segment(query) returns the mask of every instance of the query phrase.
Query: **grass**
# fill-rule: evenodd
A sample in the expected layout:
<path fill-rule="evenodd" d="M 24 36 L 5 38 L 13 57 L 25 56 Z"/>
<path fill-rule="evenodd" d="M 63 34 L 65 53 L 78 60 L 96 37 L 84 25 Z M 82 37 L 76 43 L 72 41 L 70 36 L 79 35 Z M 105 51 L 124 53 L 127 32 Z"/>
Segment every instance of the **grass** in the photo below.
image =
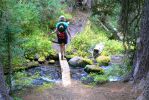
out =
<path fill-rule="evenodd" d="M 35 91 L 38 92 L 42 92 L 47 89 L 51 88 L 55 85 L 52 83 L 47 83 L 43 84 L 43 85 L 36 88 Z"/>

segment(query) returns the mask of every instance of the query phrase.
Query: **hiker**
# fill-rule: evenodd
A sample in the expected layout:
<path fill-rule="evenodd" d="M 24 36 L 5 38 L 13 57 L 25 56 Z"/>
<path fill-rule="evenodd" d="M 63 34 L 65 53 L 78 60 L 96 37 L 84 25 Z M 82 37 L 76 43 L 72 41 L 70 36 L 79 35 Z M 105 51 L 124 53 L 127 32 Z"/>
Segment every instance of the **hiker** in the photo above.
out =
<path fill-rule="evenodd" d="M 56 28 L 54 32 L 58 33 L 57 34 L 58 41 L 58 45 L 59 43 L 60 45 L 61 58 L 62 60 L 65 59 L 65 46 L 68 42 L 68 36 L 69 34 L 71 40 L 71 35 L 68 28 L 68 23 L 66 21 L 64 16 L 60 16 L 59 18 L 59 22 L 56 24 Z"/>

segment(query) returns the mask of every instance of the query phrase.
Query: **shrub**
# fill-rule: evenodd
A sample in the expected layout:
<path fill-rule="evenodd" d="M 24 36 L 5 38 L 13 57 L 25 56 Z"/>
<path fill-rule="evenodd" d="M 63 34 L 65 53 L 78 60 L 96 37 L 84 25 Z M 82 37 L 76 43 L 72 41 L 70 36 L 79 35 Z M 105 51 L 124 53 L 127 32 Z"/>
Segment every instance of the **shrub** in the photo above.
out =
<path fill-rule="evenodd" d="M 105 55 L 107 53 L 109 55 L 122 54 L 124 50 L 124 48 L 122 42 L 115 40 L 109 40 L 105 42 L 105 46 L 103 54 L 102 52 L 101 55 Z M 106 53 L 105 54 L 105 52 L 106 52 Z"/>
<path fill-rule="evenodd" d="M 105 75 L 96 75 L 94 78 L 95 83 L 98 84 L 102 84 L 108 82 L 108 77 Z"/>
<path fill-rule="evenodd" d="M 83 32 L 80 33 L 75 36 L 71 42 L 67 49 L 67 53 L 69 54 L 73 54 L 77 56 L 87 57 L 91 56 L 91 53 L 88 51 L 92 48 L 97 44 L 102 43 L 100 42 L 104 43 L 105 47 L 102 53 L 100 54 L 106 56 L 117 54 L 118 54 L 122 53 L 124 50 L 122 43 L 122 42 L 115 40 L 108 40 L 108 33 L 106 32 L 102 29 L 98 28 L 95 24 L 90 22 L 91 21 L 88 21 L 86 26 Z"/>
<path fill-rule="evenodd" d="M 83 76 L 82 81 L 86 81 L 84 82 L 88 84 L 87 82 L 89 82 L 89 84 L 93 85 L 97 85 L 102 84 L 108 82 L 108 76 L 106 75 L 100 75 L 96 73 L 90 73 L 85 79 Z"/>
<path fill-rule="evenodd" d="M 52 45 L 51 41 L 48 40 L 48 36 L 46 35 L 43 34 L 45 33 L 39 33 L 35 34 L 28 36 L 27 40 L 23 45 L 22 43 L 22 48 L 23 48 L 25 52 L 25 56 L 30 59 L 31 58 L 32 60 L 37 53 L 41 58 L 42 56 L 46 57 L 47 56 L 55 50 L 52 49 Z"/>

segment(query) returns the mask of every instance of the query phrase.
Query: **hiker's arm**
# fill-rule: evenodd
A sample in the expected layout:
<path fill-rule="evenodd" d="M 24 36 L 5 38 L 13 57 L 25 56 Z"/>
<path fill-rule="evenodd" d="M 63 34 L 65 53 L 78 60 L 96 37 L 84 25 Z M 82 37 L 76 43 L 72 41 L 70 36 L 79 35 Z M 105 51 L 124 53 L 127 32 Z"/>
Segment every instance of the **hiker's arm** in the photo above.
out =
<path fill-rule="evenodd" d="M 57 32 L 57 27 L 54 31 L 50 32 L 49 31 L 49 35 L 50 35 Z"/>
<path fill-rule="evenodd" d="M 68 27 L 67 32 L 69 35 L 71 39 L 70 29 Z"/>

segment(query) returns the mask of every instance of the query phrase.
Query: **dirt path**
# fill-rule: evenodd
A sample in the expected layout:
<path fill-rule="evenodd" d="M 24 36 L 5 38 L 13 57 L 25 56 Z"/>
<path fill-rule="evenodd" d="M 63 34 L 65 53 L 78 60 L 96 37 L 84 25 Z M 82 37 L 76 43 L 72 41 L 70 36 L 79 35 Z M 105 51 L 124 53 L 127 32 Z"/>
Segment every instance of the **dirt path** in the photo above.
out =
<path fill-rule="evenodd" d="M 131 92 L 131 86 L 133 86 L 129 83 L 118 83 L 120 82 L 112 83 L 108 83 L 97 87 L 92 87 L 86 86 L 77 81 L 73 81 L 73 84 L 69 87 L 65 88 L 60 85 L 57 85 L 52 88 L 51 88 L 39 93 L 40 92 L 36 92 L 33 90 L 26 92 L 28 94 L 25 94 L 22 96 L 23 100 L 134 100 L 136 99 L 136 95 Z"/>

